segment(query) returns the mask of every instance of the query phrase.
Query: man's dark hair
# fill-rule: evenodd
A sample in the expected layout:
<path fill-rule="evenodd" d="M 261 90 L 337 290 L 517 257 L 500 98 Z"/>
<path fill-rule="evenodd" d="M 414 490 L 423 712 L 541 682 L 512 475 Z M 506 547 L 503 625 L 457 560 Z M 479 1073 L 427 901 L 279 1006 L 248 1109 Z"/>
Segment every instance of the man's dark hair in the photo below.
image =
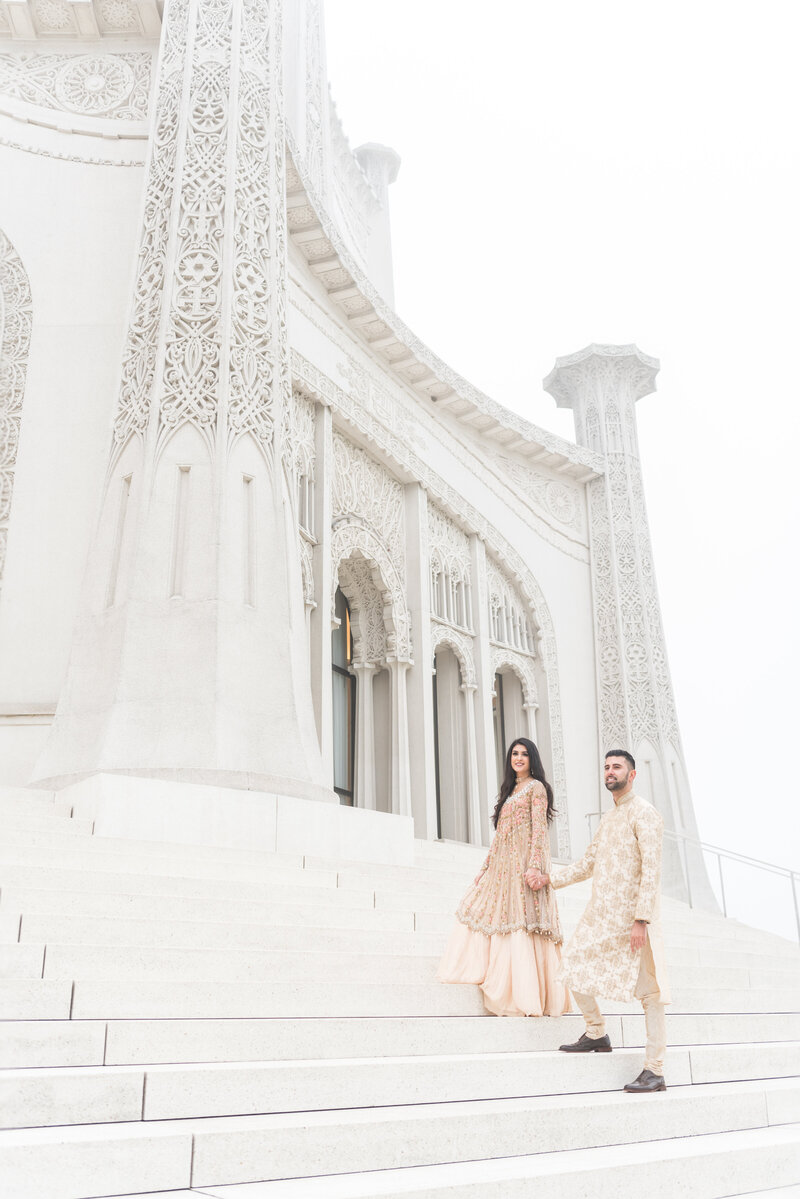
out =
<path fill-rule="evenodd" d="M 630 752 L 626 750 L 616 749 L 607 752 L 605 756 L 606 760 L 610 757 L 620 757 L 626 760 L 630 765 L 631 769 L 636 770 L 636 765 L 635 760 Z"/>

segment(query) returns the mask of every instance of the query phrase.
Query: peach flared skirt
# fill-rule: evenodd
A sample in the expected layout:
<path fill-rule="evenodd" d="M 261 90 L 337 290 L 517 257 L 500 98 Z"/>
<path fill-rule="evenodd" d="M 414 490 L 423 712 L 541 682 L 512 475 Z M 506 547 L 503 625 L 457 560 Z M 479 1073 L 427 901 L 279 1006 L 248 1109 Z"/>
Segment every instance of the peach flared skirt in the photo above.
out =
<path fill-rule="evenodd" d="M 475 931 L 457 920 L 437 972 L 438 981 L 446 983 L 471 983 L 482 987 L 485 1008 L 497 1016 L 558 1016 L 570 1011 L 571 1001 L 568 989 L 555 979 L 561 960 L 560 947 L 551 940 L 523 929 L 508 933 L 488 935 Z"/>

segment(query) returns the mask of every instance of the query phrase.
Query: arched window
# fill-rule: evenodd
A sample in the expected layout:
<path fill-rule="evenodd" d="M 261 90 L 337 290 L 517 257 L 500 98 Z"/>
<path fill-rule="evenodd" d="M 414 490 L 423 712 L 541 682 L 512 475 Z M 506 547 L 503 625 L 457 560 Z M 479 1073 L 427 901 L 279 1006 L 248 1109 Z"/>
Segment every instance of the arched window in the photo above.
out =
<path fill-rule="evenodd" d="M 332 672 L 334 789 L 344 804 L 353 805 L 355 794 L 355 722 L 356 680 L 351 671 L 353 648 L 350 608 L 341 589 L 337 589 L 335 599 L 335 614 L 338 624 L 332 633 Z"/>

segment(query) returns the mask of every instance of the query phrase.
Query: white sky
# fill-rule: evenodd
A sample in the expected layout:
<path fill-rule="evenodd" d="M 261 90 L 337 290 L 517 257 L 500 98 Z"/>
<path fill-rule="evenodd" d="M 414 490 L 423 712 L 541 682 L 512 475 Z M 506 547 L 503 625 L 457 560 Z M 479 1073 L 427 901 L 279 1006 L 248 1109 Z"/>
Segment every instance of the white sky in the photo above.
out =
<path fill-rule="evenodd" d="M 800 325 L 800 159 L 797 52 L 800 12 L 795 2 L 593 0 L 402 0 L 327 0 L 328 76 L 351 146 L 372 140 L 393 146 L 404 160 L 391 194 L 397 311 L 436 352 L 495 399 L 573 441 L 572 413 L 559 411 L 540 385 L 556 358 L 595 342 L 635 343 L 662 362 L 657 392 L 637 405 L 645 485 L 671 668 L 701 838 L 716 844 L 800 869 L 800 794 L 796 764 L 800 730 L 797 542 L 800 512 L 796 467 L 800 430 L 795 353 Z"/>

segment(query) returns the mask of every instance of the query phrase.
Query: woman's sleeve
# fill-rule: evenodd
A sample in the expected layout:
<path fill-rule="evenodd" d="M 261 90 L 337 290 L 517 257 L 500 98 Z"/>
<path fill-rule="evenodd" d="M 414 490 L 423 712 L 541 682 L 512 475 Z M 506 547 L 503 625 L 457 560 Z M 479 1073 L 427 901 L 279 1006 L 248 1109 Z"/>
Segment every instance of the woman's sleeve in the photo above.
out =
<path fill-rule="evenodd" d="M 531 801 L 531 839 L 528 869 L 533 868 L 545 873 L 549 858 L 547 851 L 547 796 L 544 788 L 540 782 L 534 785 Z"/>

